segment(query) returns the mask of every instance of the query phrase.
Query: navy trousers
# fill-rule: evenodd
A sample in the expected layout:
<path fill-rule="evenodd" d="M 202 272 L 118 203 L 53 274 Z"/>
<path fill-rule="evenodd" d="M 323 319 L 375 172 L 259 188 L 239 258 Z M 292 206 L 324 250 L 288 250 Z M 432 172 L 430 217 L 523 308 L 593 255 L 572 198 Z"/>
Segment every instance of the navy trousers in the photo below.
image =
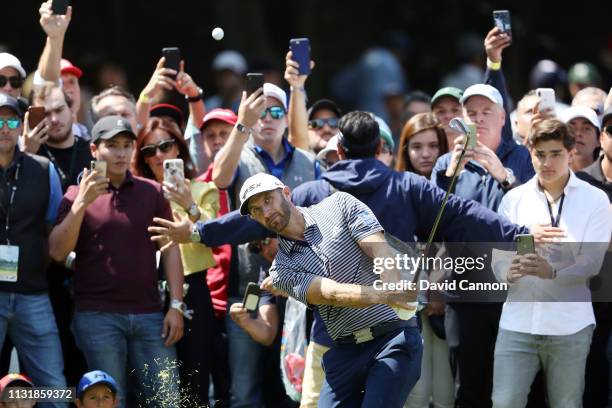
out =
<path fill-rule="evenodd" d="M 422 352 L 422 339 L 417 327 L 405 327 L 393 331 L 388 334 L 360 344 L 336 345 L 323 355 L 323 367 L 325 371 L 325 379 L 320 396 L 318 408 L 344 407 L 349 408 L 359 407 L 368 408 L 401 408 L 420 376 Z"/>

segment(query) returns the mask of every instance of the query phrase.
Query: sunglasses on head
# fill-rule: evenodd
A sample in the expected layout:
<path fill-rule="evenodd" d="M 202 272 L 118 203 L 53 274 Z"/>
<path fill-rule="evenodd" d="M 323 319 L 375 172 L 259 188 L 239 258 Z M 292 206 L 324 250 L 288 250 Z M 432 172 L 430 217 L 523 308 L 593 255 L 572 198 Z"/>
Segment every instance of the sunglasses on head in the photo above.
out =
<path fill-rule="evenodd" d="M 6 76 L 0 75 L 0 87 L 4 87 L 7 83 L 8 82 L 13 89 L 17 89 L 22 87 L 23 81 L 21 77 L 17 76 L 12 76 L 8 77 Z"/>
<path fill-rule="evenodd" d="M 338 127 L 339 119 L 337 118 L 328 118 L 326 119 L 314 119 L 309 121 L 308 123 L 311 128 L 315 129 L 319 129 L 323 128 L 326 124 L 331 128 L 333 129 L 337 129 Z"/>
<path fill-rule="evenodd" d="M 285 112 L 283 108 L 278 106 L 273 106 L 265 109 L 261 114 L 260 119 L 264 119 L 268 113 L 269 113 L 272 119 L 280 119 L 284 117 L 285 116 Z"/>
<path fill-rule="evenodd" d="M 6 123 L 9 129 L 16 129 L 20 126 L 21 122 L 21 120 L 17 118 L 12 118 L 10 119 L 0 119 L 0 129 L 2 129 L 3 128 L 5 123 Z"/>
<path fill-rule="evenodd" d="M 140 151 L 146 159 L 154 156 L 159 148 L 159 152 L 165 153 L 169 152 L 175 143 L 175 139 L 167 139 L 169 140 L 164 140 L 155 145 L 149 145 L 141 147 Z"/>

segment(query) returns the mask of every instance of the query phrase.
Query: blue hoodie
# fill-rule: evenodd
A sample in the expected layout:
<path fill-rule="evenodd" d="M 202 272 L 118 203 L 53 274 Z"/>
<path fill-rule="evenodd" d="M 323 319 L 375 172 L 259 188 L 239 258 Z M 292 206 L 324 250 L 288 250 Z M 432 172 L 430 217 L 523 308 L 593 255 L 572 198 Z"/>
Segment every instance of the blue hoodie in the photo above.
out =
<path fill-rule="evenodd" d="M 319 202 L 331 194 L 333 189 L 349 193 L 365 203 L 371 209 L 387 232 L 405 242 L 426 241 L 446 192 L 432 184 L 424 177 L 408 172 L 398 172 L 390 169 L 375 158 L 338 161 L 323 174 L 321 180 L 306 182 L 295 189 L 292 194 L 292 202 L 298 206 L 309 206 Z M 436 241 L 459 242 L 513 242 L 516 234 L 528 233 L 527 229 L 516 225 L 476 202 L 451 195 L 449 199 L 436 235 Z M 218 219 L 197 223 L 202 243 L 211 247 L 227 244 L 237 244 L 262 239 L 273 234 L 255 221 L 234 211 Z"/>

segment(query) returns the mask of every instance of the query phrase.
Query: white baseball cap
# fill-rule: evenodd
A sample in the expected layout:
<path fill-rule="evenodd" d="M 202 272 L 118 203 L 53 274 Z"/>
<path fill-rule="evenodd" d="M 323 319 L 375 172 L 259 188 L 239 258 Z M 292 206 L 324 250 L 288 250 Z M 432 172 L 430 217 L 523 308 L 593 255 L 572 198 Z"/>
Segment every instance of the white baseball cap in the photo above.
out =
<path fill-rule="evenodd" d="M 601 125 L 598 117 L 596 113 L 593 109 L 583 106 L 572 106 L 565 110 L 562 115 L 562 119 L 567 125 L 572 120 L 576 118 L 583 118 L 587 120 L 600 132 Z"/>
<path fill-rule="evenodd" d="M 26 73 L 21 64 L 18 58 L 13 55 L 9 53 L 0 53 L 0 69 L 7 67 L 11 67 L 18 71 L 22 78 L 26 78 Z"/>
<path fill-rule="evenodd" d="M 250 177 L 246 180 L 241 188 L 239 197 L 241 201 L 240 210 L 240 215 L 248 215 L 248 200 L 255 195 L 260 193 L 284 188 L 286 186 L 276 177 L 266 173 L 259 173 Z"/>
<path fill-rule="evenodd" d="M 486 84 L 476 84 L 469 87 L 464 91 L 463 95 L 460 100 L 460 103 L 463 105 L 470 97 L 478 95 L 485 97 L 495 103 L 499 105 L 503 108 L 503 100 L 501 95 L 499 91 L 494 87 L 490 85 Z"/>
<path fill-rule="evenodd" d="M 218 54 L 214 59 L 212 65 L 213 70 L 218 71 L 227 69 L 239 75 L 244 75 L 247 71 L 247 63 L 244 57 L 239 52 L 232 50 L 227 50 Z"/>
<path fill-rule="evenodd" d="M 285 91 L 279 87 L 271 83 L 264 83 L 263 92 L 264 96 L 268 97 L 273 97 L 282 103 L 284 107 L 285 111 L 287 111 L 287 97 Z"/>
<path fill-rule="evenodd" d="M 327 157 L 327 154 L 331 152 L 337 152 L 338 150 L 338 143 L 339 133 L 330 138 L 326 145 L 317 155 L 317 159 L 324 161 L 326 161 Z"/>

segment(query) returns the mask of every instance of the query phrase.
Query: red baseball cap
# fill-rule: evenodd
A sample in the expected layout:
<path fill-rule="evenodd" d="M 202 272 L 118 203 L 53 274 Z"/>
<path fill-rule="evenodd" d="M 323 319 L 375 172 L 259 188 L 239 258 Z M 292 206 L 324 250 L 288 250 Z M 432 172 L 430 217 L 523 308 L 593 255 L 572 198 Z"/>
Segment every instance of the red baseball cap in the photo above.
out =
<path fill-rule="evenodd" d="M 216 108 L 207 113 L 204 117 L 202 125 L 200 129 L 204 128 L 207 122 L 214 120 L 219 120 L 233 126 L 237 123 L 237 117 L 235 113 L 230 109 L 226 109 Z"/>
<path fill-rule="evenodd" d="M 15 373 L 11 373 L 13 374 L 8 374 L 0 379 L 0 394 L 10 385 L 14 383 L 19 383 L 19 385 L 34 387 L 33 383 L 26 375 Z"/>
<path fill-rule="evenodd" d="M 69 60 L 65 59 L 61 59 L 60 66 L 60 73 L 63 74 L 72 74 L 76 76 L 77 78 L 81 78 L 83 73 L 81 69 L 71 63 Z"/>
<path fill-rule="evenodd" d="M 154 105 L 150 109 L 148 114 L 152 117 L 170 116 L 177 124 L 181 129 L 184 124 L 184 115 L 181 109 L 174 105 L 163 103 Z"/>

